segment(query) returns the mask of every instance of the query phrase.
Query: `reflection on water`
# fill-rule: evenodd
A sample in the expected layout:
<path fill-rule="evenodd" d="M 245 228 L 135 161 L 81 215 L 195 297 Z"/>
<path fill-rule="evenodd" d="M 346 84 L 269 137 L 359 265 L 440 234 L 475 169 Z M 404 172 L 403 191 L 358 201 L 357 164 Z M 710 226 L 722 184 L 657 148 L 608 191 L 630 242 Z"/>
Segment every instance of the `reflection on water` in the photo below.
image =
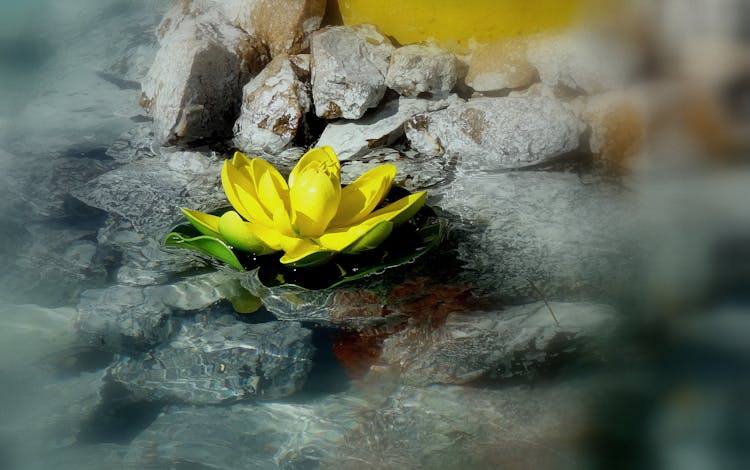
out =
<path fill-rule="evenodd" d="M 460 285 L 411 299 L 414 291 L 392 295 L 416 320 L 343 333 L 330 324 L 300 323 L 281 336 L 231 335 L 278 322 L 266 309 L 247 317 L 235 315 L 215 275 L 193 260 L 170 258 L 159 250 L 159 234 L 143 233 L 120 216 L 122 194 L 113 195 L 110 212 L 88 206 L 77 197 L 86 183 L 135 159 L 154 157 L 147 143 L 135 149 L 145 117 L 137 106 L 134 86 L 154 55 L 153 30 L 168 4 L 151 0 L 6 1 L 0 8 L 0 175 L 0 403 L 0 469 L 93 468 L 661 468 L 669 469 L 746 468 L 750 462 L 750 346 L 750 219 L 748 154 L 740 152 L 731 164 L 673 164 L 696 149 L 682 139 L 660 141 L 640 171 L 613 184 L 633 218 L 613 221 L 608 200 L 585 200 L 591 175 L 552 172 L 542 187 L 513 186 L 530 174 L 455 179 L 479 195 L 517 193 L 514 206 L 480 208 L 470 197 L 443 205 L 479 216 L 477 225 L 515 234 L 501 248 L 487 247 L 486 253 L 513 251 L 536 256 L 539 245 L 561 256 L 544 258 L 564 266 L 584 244 L 597 256 L 590 265 L 595 271 L 627 241 L 627 265 L 639 267 L 633 276 L 604 271 L 600 276 L 633 280 L 602 300 L 618 318 L 609 337 L 593 339 L 578 351 L 575 327 L 556 339 L 545 336 L 551 321 L 543 302 L 529 316 L 508 318 L 498 305 L 480 305 L 475 317 L 446 317 L 453 309 L 467 309 Z M 92 309 L 108 334 L 86 343 L 76 334 Z M 384 349 L 410 369 L 398 378 L 392 363 L 375 363 L 375 345 L 390 334 Z M 381 299 L 371 292 L 346 299 L 351 310 L 384 309 Z M 248 394 L 251 399 L 235 404 L 206 405 L 195 398 L 218 393 Z M 234 354 L 253 350 L 258 368 L 231 375 Z M 481 219 L 481 214 L 512 216 L 537 230 L 528 237 L 508 221 Z M 291 386 L 300 374 L 307 374 L 301 389 L 289 397 L 271 398 L 272 391 Z M 423 377 L 449 377 L 456 382 L 474 380 L 470 386 L 419 383 Z M 194 333 L 213 321 L 232 340 Z M 742 126 L 747 108 L 733 101 L 733 131 Z M 746 74 L 730 82 L 733 96 L 746 96 Z M 151 204 L 152 188 L 136 188 L 126 196 L 147 198 L 140 206 Z M 146 343 L 146 334 L 164 335 L 172 349 Z M 194 173 L 214 174 L 207 158 L 189 168 Z M 558 304 L 561 321 L 581 306 Z M 490 267 L 479 273 L 506 273 L 495 260 L 485 260 Z M 456 267 L 432 258 L 435 273 Z M 148 388 L 160 378 L 175 390 Z M 152 314 L 150 326 L 137 322 L 142 311 Z M 117 349 L 113 342 L 126 338 L 133 349 Z M 550 211 L 540 221 L 528 208 Z M 437 323 L 426 335 L 420 319 Z M 617 222 L 616 238 L 603 225 Z M 523 342 L 523 354 L 507 350 Z M 467 248 L 454 238 L 457 253 Z M 363 369 L 374 373 L 352 380 Z M 554 273 L 554 282 L 572 273 Z M 137 395 L 130 386 L 142 379 Z M 575 285 L 577 296 L 588 286 Z"/>

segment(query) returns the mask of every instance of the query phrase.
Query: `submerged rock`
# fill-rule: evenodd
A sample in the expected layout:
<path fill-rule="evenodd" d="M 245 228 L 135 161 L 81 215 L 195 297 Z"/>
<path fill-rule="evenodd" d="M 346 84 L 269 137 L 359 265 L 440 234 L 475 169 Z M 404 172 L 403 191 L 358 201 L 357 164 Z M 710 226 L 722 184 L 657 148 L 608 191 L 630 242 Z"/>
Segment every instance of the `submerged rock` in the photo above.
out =
<path fill-rule="evenodd" d="M 412 324 L 403 330 L 385 339 L 380 362 L 399 371 L 401 380 L 407 383 L 423 385 L 433 383 L 465 383 L 485 378 L 503 378 L 545 372 L 548 367 L 560 366 L 561 360 L 574 354 L 581 355 L 602 342 L 615 327 L 616 318 L 614 310 L 606 305 L 581 303 L 538 302 L 494 312 L 477 312 L 452 314 L 438 327 L 426 322 Z"/>
<path fill-rule="evenodd" d="M 241 113 L 234 126 L 234 144 L 245 153 L 260 150 L 271 153 L 279 152 L 292 142 L 302 125 L 305 114 L 309 112 L 312 106 L 308 82 L 304 82 L 301 77 L 305 72 L 301 70 L 285 55 L 278 56 L 262 70 L 263 71 L 244 86 Z"/>
<path fill-rule="evenodd" d="M 261 61 L 259 54 L 252 46 L 249 37 L 239 29 L 213 21 L 204 22 L 202 17 L 186 17 L 164 35 L 152 66 L 142 85 L 143 93 L 141 103 L 153 117 L 155 138 L 162 143 L 190 143 L 230 137 L 232 126 L 238 115 L 242 87 L 250 76 L 251 64 Z"/>
<path fill-rule="evenodd" d="M 170 340 L 145 354 L 132 357 L 122 357 L 108 368 L 105 380 L 120 384 L 130 391 L 133 400 L 160 401 L 172 401 L 196 404 L 207 404 L 251 398 L 272 399 L 291 395 L 303 386 L 312 365 L 311 358 L 313 350 L 310 331 L 293 322 L 277 322 L 254 324 L 240 322 L 230 315 L 215 318 L 199 315 L 194 322 L 184 322 L 179 330 Z"/>
<path fill-rule="evenodd" d="M 206 210 L 213 210 L 225 205 L 220 187 L 220 172 L 221 162 L 214 156 L 207 156 L 198 152 L 173 152 L 161 154 L 157 157 L 135 161 L 104 174 L 90 181 L 74 192 L 74 196 L 90 206 L 101 209 L 131 222 L 137 231 L 162 237 L 170 226 L 180 219 L 180 208 L 185 207 Z"/>
<path fill-rule="evenodd" d="M 568 301 L 621 298 L 633 286 L 638 274 L 636 208 L 622 188 L 598 177 L 584 177 L 573 174 L 531 171 L 490 174 L 459 174 L 451 184 L 434 189 L 431 193 L 438 201 L 436 205 L 445 210 L 452 219 L 458 258 L 465 264 L 459 278 L 476 287 L 476 291 L 515 303 L 523 303 L 541 299 Z"/>
<path fill-rule="evenodd" d="M 396 49 L 391 56 L 386 81 L 387 86 L 403 96 L 415 97 L 422 93 L 428 93 L 440 96 L 444 96 L 450 93 L 456 83 L 458 74 L 458 65 L 456 57 L 452 54 L 434 45 L 408 45 Z"/>
<path fill-rule="evenodd" d="M 367 109 L 377 106 L 385 94 L 386 88 L 385 80 L 393 47 L 389 40 L 371 25 L 360 25 L 355 27 L 347 26 L 328 27 L 313 33 L 311 40 L 311 56 L 312 92 L 316 114 L 320 117 L 331 119 L 342 117 L 348 119 L 360 119 Z"/>
<path fill-rule="evenodd" d="M 508 168 L 516 168 L 541 163 L 572 151 L 579 147 L 583 125 L 573 113 L 556 100 L 542 97 L 506 97 L 502 98 L 479 98 L 452 105 L 443 110 L 417 115 L 406 123 L 406 136 L 413 148 L 423 154 L 435 156 L 459 156 L 462 169 L 479 169 L 489 171 Z"/>
<path fill-rule="evenodd" d="M 362 157 L 375 148 L 391 145 L 398 139 L 404 135 L 404 124 L 407 120 L 420 113 L 435 111 L 446 108 L 453 103 L 462 101 L 456 96 L 452 94 L 449 98 L 430 100 L 425 99 L 403 98 L 387 102 L 375 111 L 357 120 L 340 120 L 329 123 L 324 130 L 316 145 L 321 146 L 328 145 L 334 148 L 340 160 L 347 160 Z"/>

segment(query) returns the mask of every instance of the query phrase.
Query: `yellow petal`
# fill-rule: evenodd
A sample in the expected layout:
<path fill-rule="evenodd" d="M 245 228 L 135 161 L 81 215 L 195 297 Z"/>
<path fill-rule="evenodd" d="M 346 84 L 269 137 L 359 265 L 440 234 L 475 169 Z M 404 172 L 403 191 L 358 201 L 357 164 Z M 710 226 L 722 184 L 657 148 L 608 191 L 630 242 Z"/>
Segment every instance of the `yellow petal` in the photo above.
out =
<path fill-rule="evenodd" d="M 332 148 L 328 146 L 316 148 L 310 150 L 303 155 L 289 175 L 289 187 L 294 186 L 297 176 L 305 169 L 310 166 L 322 169 L 330 174 L 335 174 L 340 179 L 340 164 L 338 158 Z"/>
<path fill-rule="evenodd" d="M 356 224 L 365 218 L 376 207 L 389 191 L 397 170 L 395 166 L 390 164 L 385 164 L 376 167 L 364 173 L 352 183 L 342 189 L 338 212 L 331 222 L 331 227 L 338 227 Z"/>
<path fill-rule="evenodd" d="M 426 199 L 426 191 L 421 191 L 404 197 L 372 213 L 372 214 L 360 223 L 370 225 L 379 223 L 383 221 L 391 221 L 395 227 L 396 227 L 406 222 L 414 216 L 421 208 L 424 204 Z"/>
<path fill-rule="evenodd" d="M 255 186 L 256 192 L 258 199 L 269 215 L 275 214 L 280 206 L 288 212 L 288 195 L 289 189 L 285 180 L 274 166 L 262 159 L 256 158 L 251 161 L 250 170 Z"/>
<path fill-rule="evenodd" d="M 358 253 L 375 248 L 383 242 L 391 233 L 393 225 L 390 221 L 383 221 L 373 225 L 361 224 L 341 229 L 335 229 L 327 232 L 317 239 L 324 248 L 334 251 L 348 253 Z"/>
<path fill-rule="evenodd" d="M 294 246 L 288 246 L 279 262 L 297 267 L 308 267 L 322 264 L 331 259 L 335 254 L 335 252 L 329 251 L 307 239 L 296 239 Z"/>
<path fill-rule="evenodd" d="M 232 162 L 227 160 L 222 167 L 221 178 L 223 188 L 226 196 L 233 208 L 248 221 L 256 222 L 256 217 L 253 213 L 259 204 L 253 204 L 251 200 L 258 200 L 255 196 L 254 185 L 250 178 L 233 165 Z M 241 197 L 239 193 L 240 188 L 244 190 L 245 194 Z M 245 207 L 246 202 L 250 207 Z"/>
<path fill-rule="evenodd" d="M 231 164 L 235 166 L 238 169 L 250 165 L 251 160 L 244 154 L 242 152 L 236 151 L 233 156 L 231 160 Z"/>
<path fill-rule="evenodd" d="M 205 235 L 221 238 L 218 227 L 219 219 L 220 217 L 196 211 L 183 208 L 181 210 L 190 223 L 198 230 Z"/>
<path fill-rule="evenodd" d="M 218 224 L 219 232 L 224 240 L 232 246 L 240 250 L 252 253 L 258 255 L 268 254 L 277 251 L 271 248 L 261 241 L 253 232 L 253 224 L 242 220 L 239 214 L 233 211 L 228 211 L 221 216 Z"/>
<path fill-rule="evenodd" d="M 304 237 L 318 237 L 324 233 L 330 222 L 337 212 L 341 196 L 341 187 L 338 177 L 312 167 L 308 167 L 298 174 L 294 185 L 290 189 L 290 200 L 292 223 L 299 234 Z"/>

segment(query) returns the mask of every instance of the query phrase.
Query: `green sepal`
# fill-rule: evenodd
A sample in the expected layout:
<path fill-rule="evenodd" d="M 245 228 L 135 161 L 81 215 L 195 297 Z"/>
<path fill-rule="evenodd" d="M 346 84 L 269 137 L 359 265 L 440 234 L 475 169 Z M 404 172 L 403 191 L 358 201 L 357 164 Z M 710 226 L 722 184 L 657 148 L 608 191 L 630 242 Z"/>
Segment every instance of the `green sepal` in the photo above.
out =
<path fill-rule="evenodd" d="M 166 236 L 164 244 L 166 246 L 185 248 L 210 256 L 218 260 L 226 263 L 239 270 L 244 271 L 245 269 L 228 245 L 223 241 L 215 237 L 204 235 L 193 237 L 186 237 L 182 234 L 177 232 L 172 232 Z"/>
<path fill-rule="evenodd" d="M 342 253 L 347 254 L 356 254 L 377 248 L 381 244 L 388 238 L 394 228 L 394 224 L 389 221 L 384 221 L 375 225 L 361 237 L 343 250 Z"/>

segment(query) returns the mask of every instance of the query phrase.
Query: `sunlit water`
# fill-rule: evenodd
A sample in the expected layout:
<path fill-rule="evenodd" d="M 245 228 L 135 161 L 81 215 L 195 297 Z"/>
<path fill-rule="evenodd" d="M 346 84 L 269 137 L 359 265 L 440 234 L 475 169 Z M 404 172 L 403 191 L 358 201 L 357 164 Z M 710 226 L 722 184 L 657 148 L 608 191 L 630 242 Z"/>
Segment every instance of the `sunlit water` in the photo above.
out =
<path fill-rule="evenodd" d="M 490 383 L 466 396 L 460 387 L 387 391 L 393 384 L 369 384 L 361 394 L 346 394 L 352 385 L 331 351 L 331 330 L 317 329 L 312 339 L 317 348 L 312 373 L 302 392 L 288 399 L 233 409 L 220 407 L 193 410 L 206 419 L 206 435 L 188 435 L 184 442 L 165 440 L 165 435 L 180 435 L 179 423 L 152 425 L 171 404 L 120 403 L 117 390 L 101 389 L 101 371 L 112 361 L 112 355 L 80 347 L 72 328 L 81 291 L 111 285 L 116 258 L 96 250 L 96 234 L 106 215 L 72 198 L 66 190 L 115 166 L 104 150 L 143 117 L 131 81 L 141 76 L 153 52 L 152 32 L 167 4 L 154 1 L 80 0 L 62 2 L 6 0 L 0 9 L 0 256 L 4 268 L 0 274 L 0 468 L 129 468 L 132 456 L 193 445 L 210 456 L 250 448 L 236 468 L 268 468 L 270 462 L 287 463 L 287 468 L 313 468 L 329 454 L 279 455 L 275 446 L 283 440 L 290 448 L 355 450 L 368 448 L 368 465 L 402 469 L 410 446 L 421 449 L 426 468 L 462 461 L 493 465 L 491 444 L 514 456 L 524 469 L 555 462 L 565 468 L 743 468 L 750 448 L 750 409 L 747 405 L 750 325 L 750 216 L 748 200 L 750 173 L 747 168 L 683 177 L 668 174 L 631 183 L 643 241 L 632 256 L 647 259 L 641 281 L 628 298 L 612 299 L 624 321 L 603 364 L 565 373 L 555 371 L 530 383 Z M 601 398 L 571 425 L 585 429 L 586 440 L 566 447 L 573 455 L 560 455 L 547 444 L 565 441 L 565 436 L 467 436 L 450 427 L 461 422 L 464 407 L 482 407 L 502 392 L 510 416 L 517 409 L 542 409 L 547 402 L 559 399 L 561 408 L 576 399 L 531 392 L 551 380 L 564 396 L 567 381 L 593 383 Z M 124 82 L 113 81 L 107 72 L 122 57 L 130 58 L 131 72 Z M 291 412 L 298 427 L 279 439 L 274 423 L 282 423 Z M 524 421 L 499 414 L 472 429 L 494 429 L 490 424 Z M 268 312 L 259 312 L 250 322 L 275 321 Z M 210 468 L 179 460 L 171 468 Z M 393 435 L 393 442 L 372 442 L 374 435 Z M 440 455 L 442 445 L 467 455 Z M 232 313 L 228 303 L 219 304 L 214 313 Z M 429 419 L 438 411 L 443 413 L 440 426 Z M 362 411 L 341 417 L 341 409 Z M 425 435 L 406 434 L 416 428 Z"/>

